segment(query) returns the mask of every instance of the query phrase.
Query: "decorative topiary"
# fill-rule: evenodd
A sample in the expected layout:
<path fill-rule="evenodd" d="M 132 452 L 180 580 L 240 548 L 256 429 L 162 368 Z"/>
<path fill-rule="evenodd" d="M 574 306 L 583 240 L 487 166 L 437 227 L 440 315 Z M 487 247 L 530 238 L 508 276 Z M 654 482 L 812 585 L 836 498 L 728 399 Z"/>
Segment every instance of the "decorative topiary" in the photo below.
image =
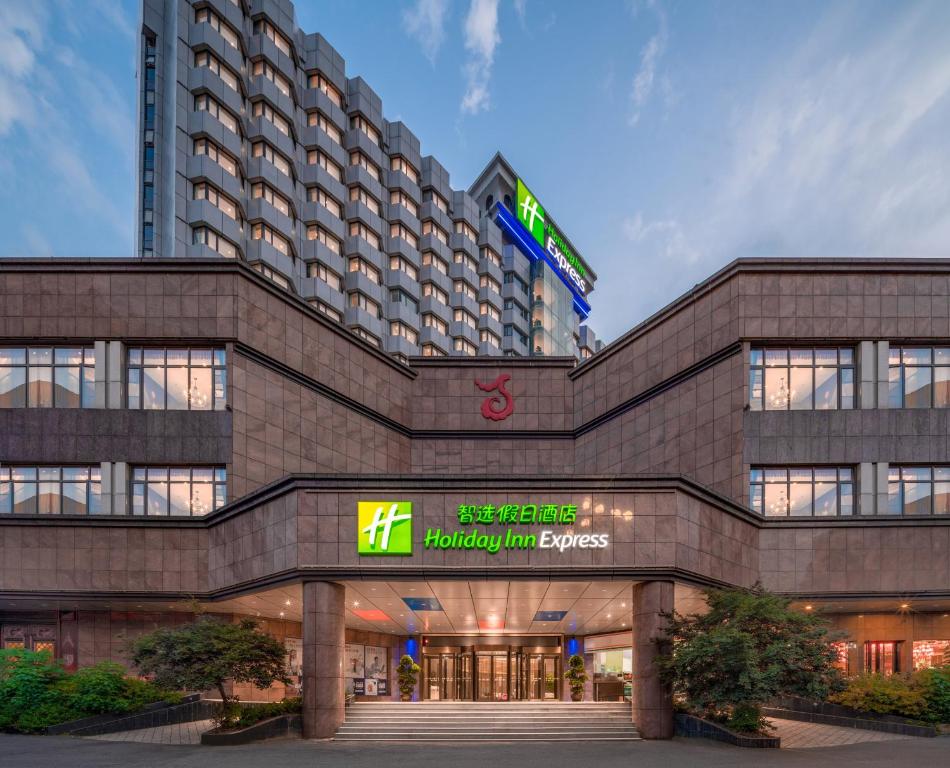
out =
<path fill-rule="evenodd" d="M 400 693 L 400 699 L 403 701 L 410 701 L 413 693 L 417 684 L 420 667 L 414 661 L 410 655 L 407 654 L 402 656 L 396 669 L 397 675 L 397 682 Z"/>
<path fill-rule="evenodd" d="M 583 656 L 576 654 L 569 657 L 567 671 L 563 674 L 570 688 L 572 701 L 582 701 L 584 697 L 584 688 L 585 684 L 588 679 L 588 675 L 585 669 Z"/>

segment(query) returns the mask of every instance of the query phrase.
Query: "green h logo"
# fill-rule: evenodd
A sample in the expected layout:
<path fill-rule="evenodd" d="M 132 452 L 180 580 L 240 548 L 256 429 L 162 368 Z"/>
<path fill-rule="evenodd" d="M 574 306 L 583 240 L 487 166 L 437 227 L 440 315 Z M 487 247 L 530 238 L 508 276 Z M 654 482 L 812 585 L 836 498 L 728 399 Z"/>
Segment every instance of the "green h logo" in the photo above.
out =
<path fill-rule="evenodd" d="M 519 177 L 517 183 L 517 197 L 516 214 L 518 219 L 532 235 L 540 245 L 545 246 L 545 213 L 544 209 Z"/>
<path fill-rule="evenodd" d="M 358 554 L 366 556 L 387 555 L 412 555 L 412 503 L 407 501 L 359 501 L 358 506 Z"/>

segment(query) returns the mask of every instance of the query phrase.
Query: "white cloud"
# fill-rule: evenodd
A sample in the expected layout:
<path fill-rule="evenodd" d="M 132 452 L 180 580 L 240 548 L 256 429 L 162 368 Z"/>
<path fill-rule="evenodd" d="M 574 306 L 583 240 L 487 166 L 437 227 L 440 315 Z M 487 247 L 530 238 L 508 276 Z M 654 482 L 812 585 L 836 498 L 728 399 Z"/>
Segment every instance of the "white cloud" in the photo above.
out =
<path fill-rule="evenodd" d="M 490 108 L 490 96 L 489 87 L 495 51 L 501 40 L 498 30 L 498 0 L 472 0 L 464 25 L 465 47 L 469 54 L 464 69 L 467 85 L 461 104 L 462 113 L 476 114 Z"/>
<path fill-rule="evenodd" d="M 655 11 L 658 27 L 657 32 L 651 36 L 641 51 L 639 67 L 634 77 L 631 93 L 631 111 L 628 121 L 631 126 L 635 126 L 639 121 L 642 109 L 646 104 L 654 90 L 657 77 L 657 70 L 659 62 L 666 50 L 667 44 L 667 25 L 665 11 L 658 5 L 651 3 L 649 7 Z"/>
<path fill-rule="evenodd" d="M 402 17 L 404 27 L 409 35 L 417 40 L 421 46 L 424 54 L 433 64 L 445 38 L 445 23 L 448 6 L 448 0 L 416 0 L 415 4 L 409 8 L 404 9 Z"/>
<path fill-rule="evenodd" d="M 514 0 L 513 5 L 521 27 L 524 28 L 526 24 L 527 16 L 527 0 Z"/>

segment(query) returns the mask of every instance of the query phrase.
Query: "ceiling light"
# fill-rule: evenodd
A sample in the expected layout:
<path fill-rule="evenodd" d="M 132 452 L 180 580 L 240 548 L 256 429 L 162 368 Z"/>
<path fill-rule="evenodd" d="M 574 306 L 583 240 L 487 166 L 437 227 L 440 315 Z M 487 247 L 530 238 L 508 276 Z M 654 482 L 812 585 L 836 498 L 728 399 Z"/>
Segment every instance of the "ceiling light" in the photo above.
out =
<path fill-rule="evenodd" d="M 292 600 L 288 599 L 285 602 L 286 607 L 291 605 L 291 601 Z"/>
<path fill-rule="evenodd" d="M 357 601 L 354 601 L 353 604 L 354 607 L 357 607 L 361 604 Z"/>
<path fill-rule="evenodd" d="M 909 604 L 905 603 L 902 603 L 904 604 L 901 604 L 900 608 L 905 610 L 909 608 Z"/>
<path fill-rule="evenodd" d="M 282 619 L 285 615 L 285 614 L 282 610 L 279 615 Z"/>
<path fill-rule="evenodd" d="M 806 605 L 805 608 L 806 611 L 810 611 L 813 610 L 813 606 L 811 605 Z"/>

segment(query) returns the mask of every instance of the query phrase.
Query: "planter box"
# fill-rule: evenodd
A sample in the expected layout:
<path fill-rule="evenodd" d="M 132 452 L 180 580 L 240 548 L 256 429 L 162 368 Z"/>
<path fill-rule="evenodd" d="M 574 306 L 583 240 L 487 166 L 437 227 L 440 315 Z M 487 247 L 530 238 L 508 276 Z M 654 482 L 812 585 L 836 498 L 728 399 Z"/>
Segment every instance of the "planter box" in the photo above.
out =
<path fill-rule="evenodd" d="M 201 744 L 216 746 L 235 746 L 272 738 L 289 737 L 299 737 L 302 732 L 301 714 L 288 714 L 266 719 L 242 729 L 224 731 L 216 728 L 201 735 Z"/>
<path fill-rule="evenodd" d="M 940 735 L 937 726 L 918 723 L 899 716 L 865 712 L 841 705 L 824 702 L 816 702 L 788 696 L 772 702 L 773 706 L 763 708 L 763 713 L 768 716 L 793 720 L 876 731 L 908 736 L 933 737 Z"/>
<path fill-rule="evenodd" d="M 675 733 L 680 736 L 708 738 L 740 747 L 761 748 L 780 748 L 781 742 L 780 737 L 752 735 L 735 733 L 724 726 L 699 717 L 687 714 L 675 714 Z"/>

